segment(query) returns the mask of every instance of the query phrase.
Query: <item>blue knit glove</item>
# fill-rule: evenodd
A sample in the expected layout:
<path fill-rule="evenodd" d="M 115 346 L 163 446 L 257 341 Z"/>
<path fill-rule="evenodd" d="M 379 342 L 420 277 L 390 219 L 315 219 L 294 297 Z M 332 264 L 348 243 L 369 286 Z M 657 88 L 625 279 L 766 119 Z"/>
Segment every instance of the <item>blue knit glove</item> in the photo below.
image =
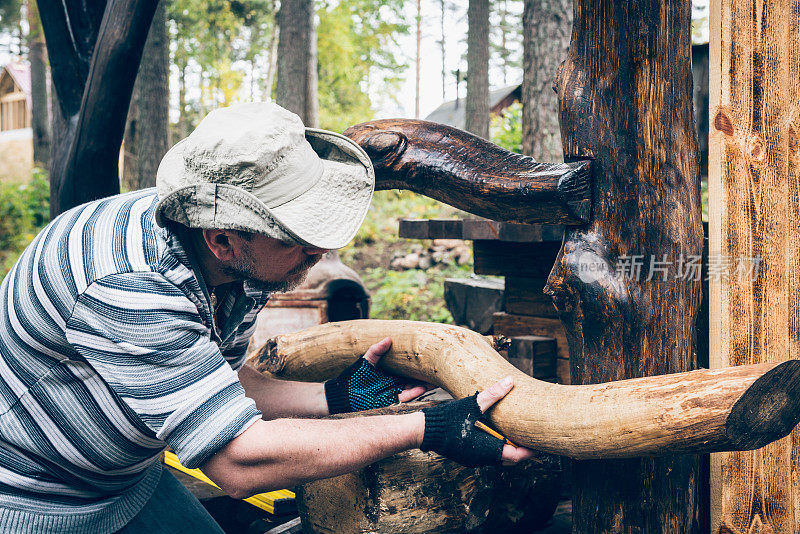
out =
<path fill-rule="evenodd" d="M 397 403 L 399 394 L 403 391 L 403 380 L 398 377 L 386 373 L 371 364 L 363 357 L 346 369 L 336 378 L 325 382 L 324 388 L 330 414 L 344 413 L 374 409 Z"/>

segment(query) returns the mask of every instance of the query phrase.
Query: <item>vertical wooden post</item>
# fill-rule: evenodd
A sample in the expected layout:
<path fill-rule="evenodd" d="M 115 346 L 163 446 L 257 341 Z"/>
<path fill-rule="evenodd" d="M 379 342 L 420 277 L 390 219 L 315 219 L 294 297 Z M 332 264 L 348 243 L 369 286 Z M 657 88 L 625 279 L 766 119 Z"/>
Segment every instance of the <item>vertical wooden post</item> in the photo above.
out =
<path fill-rule="evenodd" d="M 575 0 L 573 33 L 568 58 L 559 69 L 556 84 L 560 100 L 560 120 L 565 161 L 594 157 L 593 209 L 594 219 L 590 226 L 566 229 L 563 247 L 545 288 L 554 300 L 567 333 L 570 351 L 572 384 L 584 384 L 689 370 L 695 366 L 693 327 L 700 303 L 700 277 L 686 271 L 685 262 L 702 254 L 702 230 L 699 198 L 697 148 L 692 116 L 691 29 L 691 1 L 643 0 L 628 3 L 620 0 Z M 573 532 L 636 532 L 685 534 L 699 532 L 698 493 L 699 457 L 686 455 L 654 459 L 576 462 L 574 466 Z M 647 278 L 654 261 L 654 277 Z"/>
<path fill-rule="evenodd" d="M 710 269 L 716 264 L 724 269 L 710 279 L 710 364 L 714 367 L 800 358 L 800 52 L 800 0 L 713 0 L 710 39 L 710 150 L 709 163 L 710 217 Z M 796 533 L 800 528 L 800 492 L 797 470 L 800 463 L 800 434 L 796 429 L 791 436 L 755 451 L 712 454 L 711 479 L 712 533 Z M 749 267 L 758 268 L 758 272 L 747 272 Z"/>

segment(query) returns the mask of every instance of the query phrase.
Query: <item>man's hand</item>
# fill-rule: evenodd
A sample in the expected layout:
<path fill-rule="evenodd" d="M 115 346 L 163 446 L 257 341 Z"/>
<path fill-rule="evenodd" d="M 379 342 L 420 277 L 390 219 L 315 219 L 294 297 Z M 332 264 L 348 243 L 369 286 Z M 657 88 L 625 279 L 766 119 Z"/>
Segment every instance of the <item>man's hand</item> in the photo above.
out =
<path fill-rule="evenodd" d="M 415 399 L 427 391 L 435 387 L 429 384 L 413 383 L 404 378 L 400 379 L 404 389 L 398 394 L 398 400 L 400 403 L 409 402 Z M 392 339 L 388 337 L 370 347 L 363 357 L 363 359 L 370 363 L 373 367 L 377 367 L 377 363 L 386 352 L 392 347 Z"/>
<path fill-rule="evenodd" d="M 415 385 L 404 389 L 405 379 L 386 373 L 377 367 L 378 360 L 391 348 L 391 338 L 386 338 L 371 346 L 362 358 L 342 372 L 337 378 L 325 382 L 325 394 L 330 414 L 342 413 L 367 410 L 386 406 L 400 402 L 407 402 L 417 397 L 426 391 L 429 387 L 422 385 Z"/>
<path fill-rule="evenodd" d="M 466 398 L 441 404 L 421 411 L 425 414 L 425 427 L 420 449 L 424 451 L 431 450 L 468 467 L 477 467 L 485 465 L 509 465 L 533 457 L 535 453 L 528 449 L 509 445 L 475 427 L 475 421 L 484 421 L 484 412 L 510 392 L 513 387 L 513 380 L 508 376 L 482 392 Z"/>

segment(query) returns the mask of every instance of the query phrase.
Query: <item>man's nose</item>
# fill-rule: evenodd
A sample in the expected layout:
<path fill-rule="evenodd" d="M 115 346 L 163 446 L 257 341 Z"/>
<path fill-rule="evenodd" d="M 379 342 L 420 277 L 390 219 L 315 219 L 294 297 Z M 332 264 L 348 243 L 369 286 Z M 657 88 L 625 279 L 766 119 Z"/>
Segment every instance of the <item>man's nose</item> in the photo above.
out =
<path fill-rule="evenodd" d="M 308 246 L 303 248 L 303 251 L 308 255 L 319 255 L 327 253 L 329 249 L 320 248 L 316 247 Z"/>

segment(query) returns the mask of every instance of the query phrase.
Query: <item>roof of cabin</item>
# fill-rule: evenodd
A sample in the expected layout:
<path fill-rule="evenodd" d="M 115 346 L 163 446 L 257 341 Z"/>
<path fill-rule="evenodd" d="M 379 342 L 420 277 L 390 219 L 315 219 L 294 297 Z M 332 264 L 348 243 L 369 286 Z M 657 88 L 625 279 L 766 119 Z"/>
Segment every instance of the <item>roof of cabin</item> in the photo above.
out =
<path fill-rule="evenodd" d="M 445 124 L 463 129 L 465 126 L 465 98 L 446 102 L 442 104 L 427 116 L 424 120 Z M 521 89 L 521 84 L 516 84 L 493 90 L 489 94 L 489 102 L 491 113 L 498 113 L 508 105 L 497 108 L 510 97 L 514 100 L 519 100 Z"/>

